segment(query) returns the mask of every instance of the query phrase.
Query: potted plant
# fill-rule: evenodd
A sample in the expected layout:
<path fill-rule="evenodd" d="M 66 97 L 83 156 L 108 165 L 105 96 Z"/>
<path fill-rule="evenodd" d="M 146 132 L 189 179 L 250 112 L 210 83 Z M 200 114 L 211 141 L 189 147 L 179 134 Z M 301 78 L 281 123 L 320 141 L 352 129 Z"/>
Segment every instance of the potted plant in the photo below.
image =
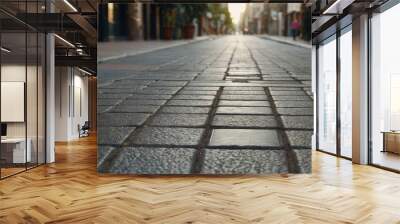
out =
<path fill-rule="evenodd" d="M 186 39 L 191 39 L 194 37 L 195 27 L 193 23 L 194 20 L 197 19 L 199 20 L 202 15 L 207 11 L 207 4 L 182 4 L 181 7 L 184 25 L 183 26 L 183 38 Z"/>
<path fill-rule="evenodd" d="M 163 29 L 163 36 L 165 40 L 172 40 L 173 36 L 173 31 L 175 26 L 176 18 L 176 11 L 174 8 L 170 8 L 168 9 L 167 9 L 164 15 L 164 21 L 165 21 Z"/>

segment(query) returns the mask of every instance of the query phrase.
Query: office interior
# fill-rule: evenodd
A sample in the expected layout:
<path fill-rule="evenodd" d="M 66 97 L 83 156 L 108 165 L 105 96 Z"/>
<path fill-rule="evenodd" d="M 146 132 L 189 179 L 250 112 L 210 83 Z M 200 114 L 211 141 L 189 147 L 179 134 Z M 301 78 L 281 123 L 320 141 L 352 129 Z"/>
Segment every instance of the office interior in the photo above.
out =
<path fill-rule="evenodd" d="M 314 12 L 321 14 L 313 22 L 313 80 L 315 96 L 315 125 L 314 148 L 320 151 L 351 160 L 356 163 L 370 165 L 393 171 L 400 172 L 400 102 L 398 98 L 400 91 L 400 67 L 397 56 L 400 49 L 398 38 L 400 31 L 396 28 L 400 17 L 400 4 L 396 1 L 387 1 L 364 2 L 350 1 L 319 1 Z M 325 10 L 317 11 L 318 7 Z"/>
<path fill-rule="evenodd" d="M 0 107 L 1 133 L 0 156 L 0 179 L 5 178 L 44 164 L 54 162 L 54 147 L 57 142 L 65 142 L 72 141 L 96 132 L 96 38 L 92 31 L 96 25 L 96 6 L 84 1 L 73 5 L 62 1 L 28 1 L 0 1 L 0 43 L 1 51 L 0 62 L 1 70 L 0 77 L 1 103 Z"/>

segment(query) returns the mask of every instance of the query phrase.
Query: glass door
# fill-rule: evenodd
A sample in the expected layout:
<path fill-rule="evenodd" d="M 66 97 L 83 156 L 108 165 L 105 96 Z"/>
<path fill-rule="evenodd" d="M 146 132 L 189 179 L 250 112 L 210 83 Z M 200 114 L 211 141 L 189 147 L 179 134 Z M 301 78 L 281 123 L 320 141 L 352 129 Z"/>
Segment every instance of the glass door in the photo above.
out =
<path fill-rule="evenodd" d="M 340 155 L 344 157 L 351 158 L 352 156 L 352 34 L 351 25 L 341 31 L 341 35 L 339 39 L 340 43 Z"/>

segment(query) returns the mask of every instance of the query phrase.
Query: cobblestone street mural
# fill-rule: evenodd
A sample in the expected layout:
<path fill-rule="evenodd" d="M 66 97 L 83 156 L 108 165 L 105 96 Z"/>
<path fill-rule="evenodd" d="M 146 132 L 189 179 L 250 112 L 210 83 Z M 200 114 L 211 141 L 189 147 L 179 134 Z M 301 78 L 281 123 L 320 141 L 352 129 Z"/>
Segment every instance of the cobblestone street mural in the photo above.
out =
<path fill-rule="evenodd" d="M 199 41 L 143 54 L 112 60 L 99 64 L 98 113 L 98 152 L 98 171 L 105 172 L 131 174 L 259 174 L 282 173 L 308 173 L 311 168 L 311 140 L 313 125 L 313 101 L 310 87 L 311 73 L 310 49 L 279 42 L 262 37 L 233 35 L 206 39 Z"/>

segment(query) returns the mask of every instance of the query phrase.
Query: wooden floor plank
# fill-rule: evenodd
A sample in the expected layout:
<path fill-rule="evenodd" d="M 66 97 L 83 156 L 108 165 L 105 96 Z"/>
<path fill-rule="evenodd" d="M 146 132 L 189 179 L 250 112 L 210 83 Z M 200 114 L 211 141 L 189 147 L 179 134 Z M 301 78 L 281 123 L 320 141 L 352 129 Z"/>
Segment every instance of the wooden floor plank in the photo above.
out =
<path fill-rule="evenodd" d="M 57 144 L 56 163 L 40 167 L 4 180 L 0 182 L 0 223 L 212 223 L 400 223 L 400 175 L 368 166 L 355 165 L 348 161 L 318 152 L 313 152 L 313 173 L 297 175 L 245 176 L 188 176 L 184 177 L 174 176 L 141 176 L 99 175 L 96 171 L 96 138 L 90 137 L 74 142 Z"/>

